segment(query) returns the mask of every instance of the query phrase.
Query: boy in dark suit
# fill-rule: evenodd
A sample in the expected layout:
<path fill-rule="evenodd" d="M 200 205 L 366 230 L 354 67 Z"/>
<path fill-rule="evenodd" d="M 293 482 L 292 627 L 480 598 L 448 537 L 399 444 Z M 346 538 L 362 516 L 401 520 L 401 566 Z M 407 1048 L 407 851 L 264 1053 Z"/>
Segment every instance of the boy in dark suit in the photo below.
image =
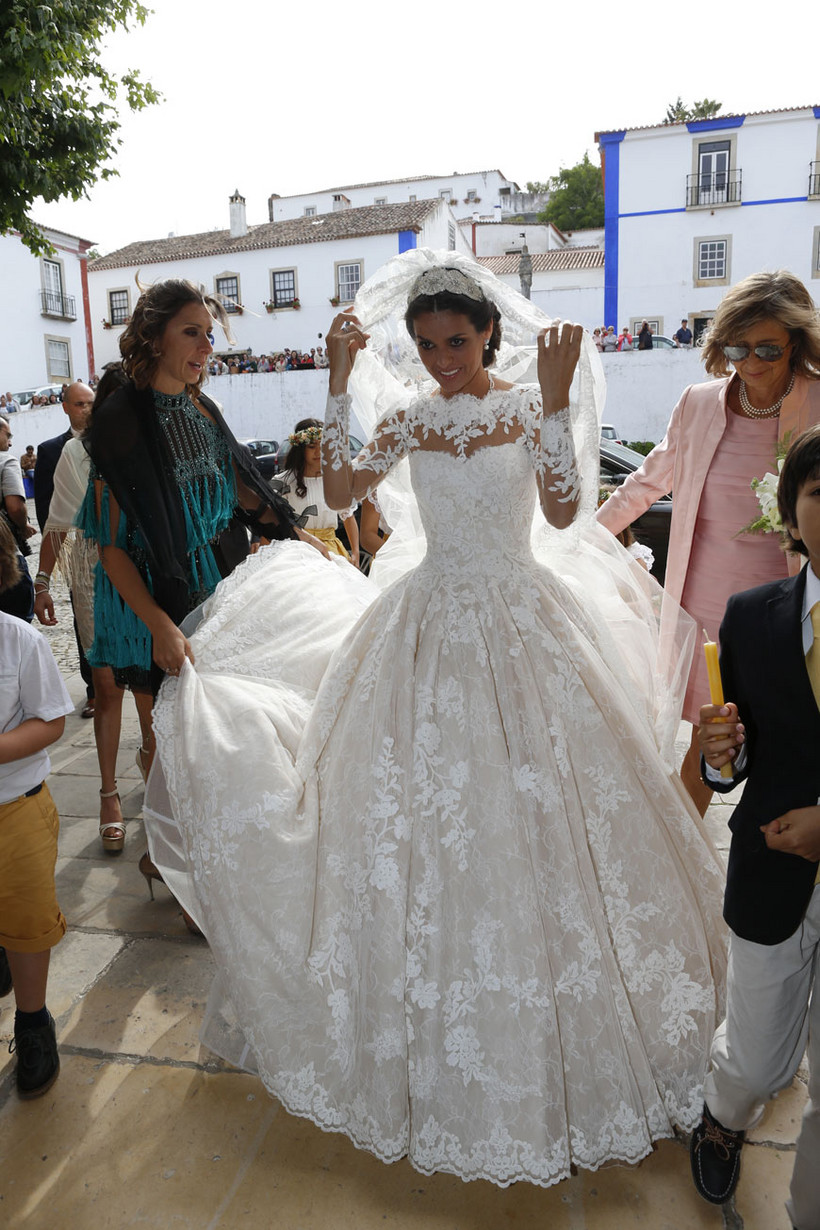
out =
<path fill-rule="evenodd" d="M 731 928 L 726 1019 L 714 1037 L 702 1122 L 693 1133 L 690 1151 L 694 1181 L 702 1197 L 722 1204 L 736 1189 L 744 1132 L 757 1122 L 768 1099 L 792 1081 L 808 1042 L 810 1075 L 808 1100 L 798 1143 L 788 1211 L 797 1230 L 820 1230 L 820 996 L 813 993 L 820 951 L 820 614 L 820 426 L 815 426 L 793 441 L 779 483 L 778 504 L 790 549 L 808 556 L 808 565 L 795 577 L 737 594 L 730 599 L 720 632 L 722 674 L 727 705 L 701 707 L 700 745 L 710 786 L 725 791 L 747 778 L 743 797 L 735 808 L 723 915 Z M 720 779 L 719 770 L 726 762 L 733 765 L 733 780 Z"/>

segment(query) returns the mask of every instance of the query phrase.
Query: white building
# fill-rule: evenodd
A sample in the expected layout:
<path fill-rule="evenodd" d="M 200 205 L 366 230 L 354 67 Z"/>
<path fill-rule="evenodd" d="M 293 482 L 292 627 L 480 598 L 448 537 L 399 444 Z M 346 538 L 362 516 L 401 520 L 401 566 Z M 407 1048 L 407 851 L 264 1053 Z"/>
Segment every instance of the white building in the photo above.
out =
<path fill-rule="evenodd" d="M 471 218 L 475 215 L 497 219 L 520 211 L 514 204 L 520 202 L 521 194 L 517 183 L 509 180 L 497 169 L 470 173 L 454 173 L 449 176 L 426 175 L 417 177 L 364 184 L 348 185 L 288 196 L 270 195 L 268 202 L 270 222 L 313 216 L 350 208 L 416 203 L 438 197 L 447 203 L 456 219 Z"/>
<path fill-rule="evenodd" d="M 604 316 L 607 324 L 637 326 L 646 318 L 659 333 L 672 334 L 685 318 L 697 335 L 714 312 L 727 287 L 762 269 L 788 268 L 816 292 L 820 275 L 820 107 L 809 107 L 597 133 L 604 174 L 606 255 Z"/>
<path fill-rule="evenodd" d="M 4 289 L 0 301 L 0 390 L 13 392 L 80 379 L 87 380 L 95 369 L 88 305 L 87 254 L 92 245 L 90 241 L 49 228 L 40 228 L 54 250 L 41 257 L 33 256 L 15 231 L 0 237 L 0 281 Z"/>
<path fill-rule="evenodd" d="M 532 273 L 531 300 L 548 315 L 578 322 L 590 331 L 601 323 L 605 252 L 599 247 L 576 248 L 568 246 L 562 249 L 531 253 Z M 520 251 L 508 254 L 482 257 L 478 261 L 503 281 L 520 291 Z"/>
<path fill-rule="evenodd" d="M 185 277 L 221 297 L 231 315 L 234 344 L 216 344 L 216 350 L 270 354 L 289 348 L 304 350 L 323 343 L 323 336 L 336 310 L 351 303 L 360 284 L 396 254 L 419 246 L 470 252 L 446 200 L 436 198 L 407 203 L 353 208 L 250 226 L 246 224 L 244 199 L 237 192 L 231 199 L 231 229 L 133 243 L 89 264 L 89 279 L 98 366 L 119 357 L 118 339 L 139 294 L 137 277 L 143 285 L 168 277 Z"/>

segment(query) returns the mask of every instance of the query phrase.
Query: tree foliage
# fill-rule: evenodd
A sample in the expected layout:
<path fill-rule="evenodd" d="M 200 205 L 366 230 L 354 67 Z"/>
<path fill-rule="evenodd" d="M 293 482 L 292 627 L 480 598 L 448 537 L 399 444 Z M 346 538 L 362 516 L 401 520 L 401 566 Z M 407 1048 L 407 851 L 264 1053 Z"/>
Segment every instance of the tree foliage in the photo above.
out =
<path fill-rule="evenodd" d="M 663 123 L 667 124 L 712 118 L 719 113 L 722 108 L 723 103 L 705 98 L 699 101 L 695 101 L 691 108 L 684 104 L 679 95 L 675 102 L 668 105 L 666 115 Z"/>
<path fill-rule="evenodd" d="M 539 221 L 552 223 L 561 230 L 574 230 L 602 226 L 604 222 L 604 204 L 603 181 L 600 167 L 593 164 L 585 152 L 584 159 L 573 167 L 561 169 L 558 174 L 548 181 L 550 197 L 545 209 L 537 216 Z"/>
<path fill-rule="evenodd" d="M 51 6 L 26 0 L 2 0 L 0 7 L 0 234 L 18 230 L 26 246 L 36 255 L 50 248 L 44 236 L 28 216 L 32 203 L 39 197 L 50 202 L 66 195 L 77 201 L 96 180 L 118 174 L 115 168 L 106 165 L 120 144 L 117 105 L 122 97 L 131 111 L 159 101 L 159 93 L 132 70 L 117 78 L 102 63 L 102 39 L 115 29 L 144 23 L 149 11 L 136 0 L 55 0 Z"/>

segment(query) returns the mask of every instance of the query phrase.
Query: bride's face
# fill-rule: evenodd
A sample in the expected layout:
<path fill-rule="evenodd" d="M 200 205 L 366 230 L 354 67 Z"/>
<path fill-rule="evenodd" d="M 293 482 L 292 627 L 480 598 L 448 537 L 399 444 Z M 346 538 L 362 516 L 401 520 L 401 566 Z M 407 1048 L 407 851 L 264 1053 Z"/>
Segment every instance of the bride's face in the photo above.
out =
<path fill-rule="evenodd" d="M 416 344 L 423 364 L 439 385 L 443 396 L 449 398 L 460 392 L 482 397 L 489 389 L 489 378 L 482 364 L 484 347 L 492 332 L 492 322 L 480 333 L 466 315 L 448 311 L 421 313 L 413 322 Z"/>

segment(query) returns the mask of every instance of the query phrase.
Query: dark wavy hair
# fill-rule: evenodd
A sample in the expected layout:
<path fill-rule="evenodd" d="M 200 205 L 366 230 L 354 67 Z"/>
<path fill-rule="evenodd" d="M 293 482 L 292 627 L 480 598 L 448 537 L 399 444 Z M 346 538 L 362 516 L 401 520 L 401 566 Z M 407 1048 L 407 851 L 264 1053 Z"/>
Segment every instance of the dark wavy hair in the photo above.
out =
<path fill-rule="evenodd" d="M 95 393 L 95 397 L 91 412 L 91 417 L 113 392 L 129 382 L 122 362 L 112 362 L 105 365 L 102 376 L 99 381 Z"/>
<path fill-rule="evenodd" d="M 449 311 L 467 317 L 478 333 L 482 332 L 491 321 L 493 326 L 488 345 L 482 354 L 482 363 L 485 368 L 493 364 L 501 339 L 500 312 L 493 301 L 485 298 L 478 300 L 448 291 L 444 291 L 431 295 L 419 295 L 409 303 L 404 317 L 406 326 L 411 338 L 415 341 L 414 321 L 424 313 Z"/>
<path fill-rule="evenodd" d="M 778 509 L 785 528 L 785 550 L 808 556 L 809 550 L 802 539 L 794 539 L 789 528 L 797 528 L 796 504 L 801 489 L 805 483 L 820 480 L 820 423 L 800 434 L 789 447 L 779 480 L 777 493 Z"/>
<path fill-rule="evenodd" d="M 295 491 L 300 498 L 304 498 L 307 493 L 305 481 L 305 472 L 306 462 L 305 445 L 301 443 L 296 443 L 291 445 L 286 458 L 287 472 L 293 475 L 295 482 Z M 298 422 L 293 429 L 293 434 L 313 427 L 323 427 L 322 421 L 315 418 L 306 418 Z"/>
<path fill-rule="evenodd" d="M 153 284 L 143 290 L 127 325 L 120 338 L 120 348 L 124 373 L 139 388 L 147 388 L 157 365 L 157 347 L 168 324 L 186 304 L 193 303 L 206 309 L 220 324 L 229 340 L 231 336 L 227 314 L 221 301 L 185 279 L 169 279 Z M 200 389 L 206 377 L 204 365 L 198 381 L 187 387 L 193 396 Z"/>
<path fill-rule="evenodd" d="M 19 562 L 19 551 L 11 531 L 4 518 L 0 516 L 0 594 L 14 587 L 19 581 L 22 574 Z"/>

